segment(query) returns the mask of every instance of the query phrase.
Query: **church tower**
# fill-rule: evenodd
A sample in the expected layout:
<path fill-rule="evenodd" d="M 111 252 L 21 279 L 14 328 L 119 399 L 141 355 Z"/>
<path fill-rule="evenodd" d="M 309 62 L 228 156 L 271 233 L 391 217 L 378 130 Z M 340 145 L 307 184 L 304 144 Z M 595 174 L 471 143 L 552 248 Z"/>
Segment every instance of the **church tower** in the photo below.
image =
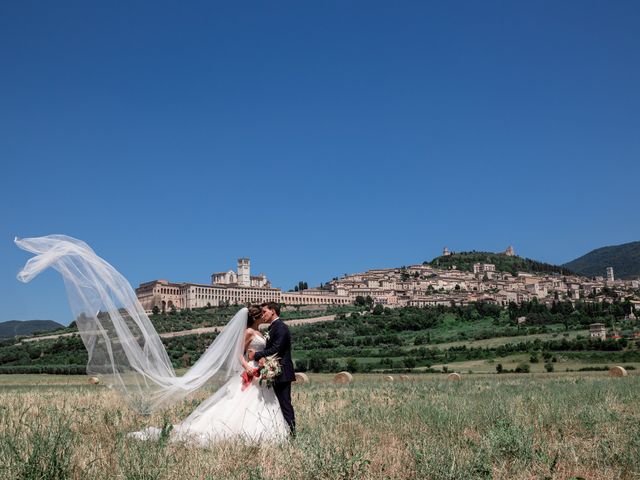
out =
<path fill-rule="evenodd" d="M 250 271 L 250 258 L 240 258 L 237 263 L 238 283 L 239 286 L 251 286 Z"/>
<path fill-rule="evenodd" d="M 606 276 L 607 282 L 611 282 L 611 283 L 615 281 L 614 272 L 614 271 L 613 267 L 606 267 Z"/>

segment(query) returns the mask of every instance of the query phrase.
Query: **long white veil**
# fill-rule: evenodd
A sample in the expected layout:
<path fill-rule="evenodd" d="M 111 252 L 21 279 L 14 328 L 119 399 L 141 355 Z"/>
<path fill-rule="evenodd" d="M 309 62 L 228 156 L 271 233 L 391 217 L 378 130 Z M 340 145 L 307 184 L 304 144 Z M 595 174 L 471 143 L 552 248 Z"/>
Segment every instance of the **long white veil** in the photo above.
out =
<path fill-rule="evenodd" d="M 243 336 L 247 321 L 247 309 L 243 308 L 233 317 L 198 361 L 182 376 L 177 376 L 160 338 L 127 280 L 112 266 L 100 257 L 84 242 L 64 235 L 51 235 L 42 237 L 14 240 L 19 247 L 36 255 L 29 260 L 17 277 L 22 282 L 28 282 L 48 267 L 52 267 L 62 275 L 79 332 L 88 353 L 87 374 L 98 376 L 103 383 L 119 388 L 135 410 L 146 413 L 179 400 L 199 388 L 212 379 L 223 380 L 242 371 L 240 360 L 243 350 Z"/>

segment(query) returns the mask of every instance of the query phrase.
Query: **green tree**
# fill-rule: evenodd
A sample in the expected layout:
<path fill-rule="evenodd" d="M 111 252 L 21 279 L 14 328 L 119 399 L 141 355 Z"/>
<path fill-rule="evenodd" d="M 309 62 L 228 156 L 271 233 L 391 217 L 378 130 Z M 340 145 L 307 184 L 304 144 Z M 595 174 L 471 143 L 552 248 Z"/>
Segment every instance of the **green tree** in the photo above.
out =
<path fill-rule="evenodd" d="M 373 306 L 374 301 L 373 300 L 371 296 L 367 295 L 365 299 L 365 303 L 367 307 L 367 308 L 371 309 Z"/>
<path fill-rule="evenodd" d="M 393 368 L 393 362 L 390 358 L 386 358 L 381 359 L 379 363 L 381 367 Z"/>
<path fill-rule="evenodd" d="M 294 362 L 295 370 L 297 372 L 306 372 L 308 369 L 308 361 L 304 359 L 299 359 Z"/>
<path fill-rule="evenodd" d="M 352 357 L 348 359 L 347 358 L 346 366 L 346 370 L 352 373 L 358 372 L 360 370 L 358 361 L 354 358 Z"/>
<path fill-rule="evenodd" d="M 405 368 L 410 369 L 412 369 L 416 367 L 417 363 L 414 357 L 405 357 L 403 360 L 403 361 Z"/>
<path fill-rule="evenodd" d="M 324 358 L 315 355 L 311 355 L 309 359 L 309 368 L 312 372 L 317 373 L 321 372 L 327 362 Z"/>
<path fill-rule="evenodd" d="M 342 369 L 340 363 L 334 360 L 330 360 L 327 364 L 327 369 L 331 372 L 335 373 L 341 371 Z"/>

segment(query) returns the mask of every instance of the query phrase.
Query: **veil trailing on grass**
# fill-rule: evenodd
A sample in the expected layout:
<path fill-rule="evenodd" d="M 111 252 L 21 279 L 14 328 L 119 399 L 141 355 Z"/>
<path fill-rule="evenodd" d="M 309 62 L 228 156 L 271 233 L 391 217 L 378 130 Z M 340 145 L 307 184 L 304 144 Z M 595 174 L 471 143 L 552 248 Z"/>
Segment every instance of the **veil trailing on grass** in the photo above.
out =
<path fill-rule="evenodd" d="M 100 257 L 84 242 L 64 235 L 51 235 L 42 237 L 14 240 L 19 247 L 36 255 L 28 261 L 17 277 L 22 282 L 28 282 L 50 266 L 62 275 L 79 332 L 88 353 L 87 373 L 98 377 L 103 383 L 118 388 L 136 410 L 146 413 L 179 400 L 212 380 L 225 380 L 243 370 L 240 360 L 243 350 L 243 336 L 247 321 L 247 309 L 243 308 L 233 317 L 202 356 L 183 376 L 177 376 L 161 340 L 127 280 L 112 266 Z"/>

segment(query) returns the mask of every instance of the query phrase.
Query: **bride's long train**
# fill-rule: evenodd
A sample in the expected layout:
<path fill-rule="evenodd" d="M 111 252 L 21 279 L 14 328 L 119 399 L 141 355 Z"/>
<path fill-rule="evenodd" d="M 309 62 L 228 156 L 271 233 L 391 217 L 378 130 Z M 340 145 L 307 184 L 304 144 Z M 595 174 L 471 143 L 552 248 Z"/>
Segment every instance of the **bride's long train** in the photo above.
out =
<path fill-rule="evenodd" d="M 220 385 L 233 376 L 238 377 L 243 368 L 239 360 L 243 350 L 243 334 L 246 327 L 247 311 L 243 308 L 233 317 L 201 357 L 183 376 L 177 376 L 160 338 L 127 280 L 112 266 L 97 255 L 85 242 L 63 235 L 51 235 L 42 237 L 14 240 L 20 248 L 35 254 L 18 274 L 18 280 L 28 282 L 50 266 L 61 274 L 80 335 L 88 353 L 87 373 L 100 378 L 101 382 L 119 389 L 132 407 L 144 414 L 176 402 L 208 383 L 215 382 Z"/>

